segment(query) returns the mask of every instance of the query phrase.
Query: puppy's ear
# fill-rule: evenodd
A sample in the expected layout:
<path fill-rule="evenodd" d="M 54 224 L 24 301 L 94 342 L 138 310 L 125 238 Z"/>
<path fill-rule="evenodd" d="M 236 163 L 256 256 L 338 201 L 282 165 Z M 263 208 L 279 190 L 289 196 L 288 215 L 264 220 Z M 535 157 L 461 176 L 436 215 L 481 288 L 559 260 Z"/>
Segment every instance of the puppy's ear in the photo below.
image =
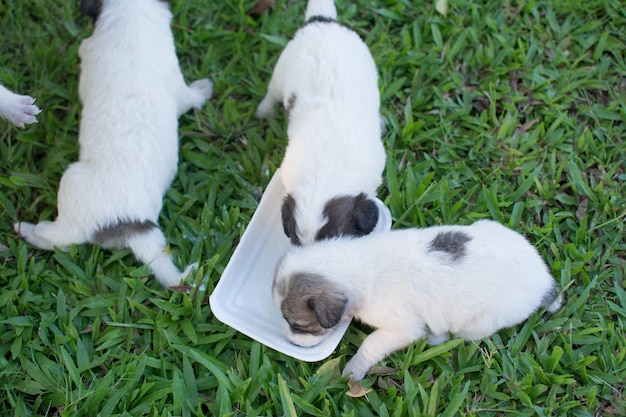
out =
<path fill-rule="evenodd" d="M 102 10 L 102 0 L 81 0 L 80 7 L 80 12 L 94 19 L 94 22 L 98 18 Z"/>
<path fill-rule="evenodd" d="M 297 226 L 295 217 L 296 203 L 295 199 L 289 193 L 283 201 L 281 212 L 281 216 L 283 227 L 284 232 L 286 236 L 290 239 L 293 244 L 299 246 L 301 243 L 297 235 Z"/>
<path fill-rule="evenodd" d="M 363 192 L 356 196 L 346 196 L 336 197 L 328 201 L 325 206 L 323 212 L 327 222 L 318 232 L 316 236 L 316 240 L 322 240 L 338 236 L 352 236 L 357 237 L 369 234 L 373 229 L 378 221 L 379 211 L 375 202 L 367 197 Z"/>
<path fill-rule="evenodd" d="M 375 202 L 367 197 L 363 192 L 353 199 L 354 206 L 352 214 L 354 219 L 354 222 L 358 230 L 364 235 L 369 234 L 374 228 L 378 222 L 379 212 L 378 208 Z"/>
<path fill-rule="evenodd" d="M 331 292 L 329 293 L 324 293 L 311 298 L 308 301 L 308 306 L 315 314 L 320 325 L 326 329 L 334 327 L 341 319 L 345 311 L 347 303 L 347 299 L 343 296 L 336 293 Z"/>

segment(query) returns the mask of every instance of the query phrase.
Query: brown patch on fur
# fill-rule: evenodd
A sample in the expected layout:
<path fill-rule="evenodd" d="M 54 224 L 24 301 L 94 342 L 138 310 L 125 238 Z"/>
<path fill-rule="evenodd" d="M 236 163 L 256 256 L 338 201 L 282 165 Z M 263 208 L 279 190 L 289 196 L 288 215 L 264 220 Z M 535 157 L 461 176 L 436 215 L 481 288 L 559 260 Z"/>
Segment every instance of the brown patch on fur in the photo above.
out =
<path fill-rule="evenodd" d="M 357 237 L 369 234 L 374 228 L 378 220 L 379 214 L 378 208 L 375 202 L 367 197 L 363 192 L 356 196 L 344 196 L 331 199 L 325 205 L 323 213 L 328 222 L 319 230 L 316 236 L 317 241 L 340 236 L 353 236 Z"/>
<path fill-rule="evenodd" d="M 434 239 L 430 243 L 428 249 L 429 252 L 436 251 L 445 252 L 451 255 L 453 260 L 457 260 L 465 255 L 465 243 L 473 239 L 463 232 L 453 231 L 439 232 Z"/>
<path fill-rule="evenodd" d="M 336 24 L 338 23 L 336 19 L 330 17 L 319 15 L 315 15 L 305 22 L 304 26 L 306 26 L 310 24 L 319 23 L 332 23 Z"/>
<path fill-rule="evenodd" d="M 91 239 L 93 243 L 102 244 L 109 242 L 123 242 L 134 235 L 146 233 L 157 227 L 157 226 L 154 222 L 149 220 L 139 221 L 123 221 L 122 220 L 102 228 L 95 233 Z"/>
<path fill-rule="evenodd" d="M 327 329 L 334 327 L 341 320 L 347 304 L 347 299 L 341 294 L 326 280 L 318 274 L 304 273 L 297 273 L 290 278 L 288 286 L 287 294 L 281 305 L 281 311 L 285 319 L 294 333 L 305 333 L 315 335 L 320 335 L 326 333 Z"/>
<path fill-rule="evenodd" d="M 540 307 L 547 307 L 549 306 L 557 299 L 558 295 L 558 290 L 555 286 L 551 286 L 549 290 L 543 295 L 541 300 Z"/>
<path fill-rule="evenodd" d="M 287 102 L 287 105 L 285 109 L 285 114 L 287 121 L 288 124 L 290 120 L 290 115 L 295 105 L 296 99 L 296 98 L 295 94 L 291 94 Z"/>
<path fill-rule="evenodd" d="M 288 194 L 284 199 L 281 209 L 281 219 L 284 233 L 290 240 L 292 244 L 299 246 L 302 245 L 297 234 L 297 226 L 295 216 L 296 202 L 292 195 Z"/>

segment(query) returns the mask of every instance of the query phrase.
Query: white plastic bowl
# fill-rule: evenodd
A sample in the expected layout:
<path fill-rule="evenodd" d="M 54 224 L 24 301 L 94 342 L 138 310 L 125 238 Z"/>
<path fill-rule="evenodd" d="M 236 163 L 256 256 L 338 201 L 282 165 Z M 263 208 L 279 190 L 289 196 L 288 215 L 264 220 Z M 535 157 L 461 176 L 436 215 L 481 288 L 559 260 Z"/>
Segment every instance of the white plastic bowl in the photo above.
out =
<path fill-rule="evenodd" d="M 311 362 L 322 360 L 331 355 L 339 343 L 349 324 L 349 320 L 341 321 L 332 334 L 328 335 L 320 344 L 308 348 L 296 346 L 287 340 L 284 332 L 285 322 L 278 308 L 272 298 L 272 284 L 275 267 L 280 258 L 288 251 L 291 245 L 283 230 L 281 219 L 281 207 L 285 192 L 278 169 L 267 187 L 252 218 L 209 300 L 214 315 L 222 322 L 269 347 L 300 360 Z M 380 200 L 376 200 L 379 207 L 380 218 L 373 232 L 390 230 L 392 220 L 390 211 Z"/>

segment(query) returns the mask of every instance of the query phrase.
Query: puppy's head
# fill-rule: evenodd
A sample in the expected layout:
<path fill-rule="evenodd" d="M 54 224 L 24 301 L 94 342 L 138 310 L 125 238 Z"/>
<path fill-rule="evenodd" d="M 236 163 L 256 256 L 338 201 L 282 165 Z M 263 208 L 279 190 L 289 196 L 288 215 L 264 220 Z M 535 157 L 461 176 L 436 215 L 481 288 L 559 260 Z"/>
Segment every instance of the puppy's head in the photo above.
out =
<path fill-rule="evenodd" d="M 360 237 L 369 234 L 376 226 L 379 216 L 379 210 L 375 202 L 367 197 L 363 192 L 355 196 L 345 196 L 335 197 L 326 202 L 323 209 L 323 217 L 325 223 L 318 225 L 306 225 L 304 220 L 298 214 L 297 202 L 292 195 L 288 195 L 283 202 L 282 211 L 282 220 L 284 232 L 294 245 L 300 245 L 310 243 L 307 238 L 306 228 L 315 227 L 314 233 L 307 233 L 314 236 L 314 242 L 335 237 L 344 236 Z"/>
<path fill-rule="evenodd" d="M 274 277 L 273 288 L 273 295 L 275 303 L 279 307 L 286 322 L 285 331 L 287 339 L 293 344 L 304 347 L 310 347 L 319 344 L 332 329 L 339 323 L 346 309 L 348 299 L 327 280 L 317 274 L 302 272 L 284 275 L 279 266 Z"/>

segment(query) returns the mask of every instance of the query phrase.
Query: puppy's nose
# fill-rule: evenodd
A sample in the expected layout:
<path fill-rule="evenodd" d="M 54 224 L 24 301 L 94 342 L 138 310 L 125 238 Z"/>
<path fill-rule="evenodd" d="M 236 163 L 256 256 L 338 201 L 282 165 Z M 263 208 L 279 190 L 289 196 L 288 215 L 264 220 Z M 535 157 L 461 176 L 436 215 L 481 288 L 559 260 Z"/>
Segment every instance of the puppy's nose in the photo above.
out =
<path fill-rule="evenodd" d="M 285 332 L 287 340 L 292 344 L 299 347 L 307 348 L 311 348 L 316 346 L 320 344 L 324 340 L 324 336 L 320 336 L 309 334 L 300 333 L 296 334 L 290 331 L 289 325 L 285 325 Z"/>

